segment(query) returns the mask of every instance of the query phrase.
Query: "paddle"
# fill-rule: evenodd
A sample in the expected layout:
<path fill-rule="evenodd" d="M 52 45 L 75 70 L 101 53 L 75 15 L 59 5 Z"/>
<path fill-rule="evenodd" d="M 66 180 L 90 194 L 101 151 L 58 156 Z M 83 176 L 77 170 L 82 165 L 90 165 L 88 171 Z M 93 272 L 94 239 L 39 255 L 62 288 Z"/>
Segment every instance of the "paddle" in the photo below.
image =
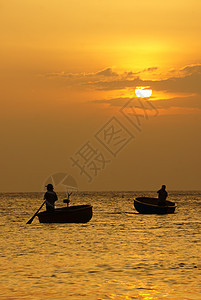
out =
<path fill-rule="evenodd" d="M 38 213 L 45 203 L 46 201 L 43 202 L 43 203 L 37 211 L 32 217 L 26 224 L 31 224 L 35 217 Z"/>

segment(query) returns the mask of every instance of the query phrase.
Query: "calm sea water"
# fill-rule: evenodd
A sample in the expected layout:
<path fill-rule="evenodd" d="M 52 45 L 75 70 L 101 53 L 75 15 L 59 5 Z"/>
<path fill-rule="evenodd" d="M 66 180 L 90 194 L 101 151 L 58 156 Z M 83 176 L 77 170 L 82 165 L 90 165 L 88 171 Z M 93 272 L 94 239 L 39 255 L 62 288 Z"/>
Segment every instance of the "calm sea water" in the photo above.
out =
<path fill-rule="evenodd" d="M 113 299 L 117 300 L 126 299 L 201 299 L 201 192 L 169 192 L 169 199 L 177 201 L 178 207 L 176 213 L 171 215 L 139 215 L 133 208 L 133 197 L 144 195 L 155 196 L 152 192 L 93 192 L 89 193 L 78 193 L 72 197 L 71 205 L 84 204 L 93 204 L 93 218 L 88 224 L 40 224 L 37 217 L 30 226 L 25 224 L 40 206 L 43 198 L 41 193 L 0 194 L 1 211 L 0 218 L 0 299 L 55 299 L 84 300 Z M 56 206 L 63 206 L 62 200 L 66 196 L 59 193 L 60 200 Z"/>

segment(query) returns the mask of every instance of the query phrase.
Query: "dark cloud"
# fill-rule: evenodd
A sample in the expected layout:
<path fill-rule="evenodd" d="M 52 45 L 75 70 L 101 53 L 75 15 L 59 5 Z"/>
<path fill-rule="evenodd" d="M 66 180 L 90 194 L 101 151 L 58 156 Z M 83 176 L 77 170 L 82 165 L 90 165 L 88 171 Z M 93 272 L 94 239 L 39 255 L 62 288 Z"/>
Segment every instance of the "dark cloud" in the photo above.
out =
<path fill-rule="evenodd" d="M 200 73 L 201 73 L 201 64 L 196 64 L 198 65 L 190 65 L 185 67 L 179 70 L 182 72 L 187 74 Z"/>
<path fill-rule="evenodd" d="M 111 76 L 119 76 L 119 74 L 115 72 L 113 72 L 111 68 L 107 68 L 103 70 L 96 73 L 95 74 L 95 75 L 102 76 L 110 77 Z"/>
<path fill-rule="evenodd" d="M 100 100 L 96 100 L 92 101 L 93 103 L 100 104 L 107 104 L 111 106 L 116 106 L 121 107 L 126 103 L 132 99 L 128 97 L 120 97 L 118 98 L 104 99 Z M 90 102 L 91 104 L 91 101 Z"/>
<path fill-rule="evenodd" d="M 100 80 L 100 83 L 101 85 L 101 82 L 105 82 L 108 77 L 108 82 L 112 82 L 112 78 L 110 77 L 116 77 L 113 80 L 123 81 L 137 78 L 141 73 L 148 72 L 152 72 L 158 69 L 157 67 L 152 67 L 136 72 L 131 71 L 120 73 L 115 72 L 112 68 L 109 67 L 104 69 L 97 72 L 91 73 L 77 73 L 59 72 L 53 72 L 45 74 L 46 77 L 50 77 L 52 78 L 57 77 L 71 79 L 79 79 L 81 80 L 85 79 L 87 85 L 87 79 L 90 79 L 90 84 L 94 84 L 92 83 L 98 81 Z M 100 79 L 101 76 L 105 79 Z"/>
<path fill-rule="evenodd" d="M 96 79 L 96 78 L 101 76 L 106 77 L 119 76 L 119 74 L 113 71 L 112 68 L 108 68 L 104 69 L 95 73 L 75 73 L 61 72 L 55 73 L 57 72 L 48 73 L 47 72 L 46 77 L 59 77 L 64 78 L 81 79 L 85 78 Z"/>
<path fill-rule="evenodd" d="M 82 86 L 83 87 L 85 86 L 93 88 L 97 90 L 106 90 L 104 91 L 117 90 L 131 88 L 135 89 L 137 85 L 138 86 L 150 86 L 150 88 L 156 91 L 160 91 L 172 93 L 201 94 L 201 64 L 194 65 L 190 65 L 178 70 L 171 70 L 169 74 L 169 78 L 157 80 L 144 80 L 139 77 L 144 73 L 149 72 L 154 72 L 159 69 L 156 67 L 150 67 L 141 71 L 135 73 L 131 71 L 127 72 L 119 73 L 113 71 L 112 68 L 106 68 L 100 71 L 93 73 L 74 73 L 76 74 L 62 72 L 60 73 L 50 73 L 45 76 L 54 78 L 62 78 L 66 81 L 66 85 Z"/>
<path fill-rule="evenodd" d="M 155 81 L 143 81 L 144 86 L 145 85 L 149 85 L 153 90 L 160 91 L 170 92 L 179 93 L 192 93 L 201 94 L 201 72 L 197 72 L 183 77 L 173 77 L 165 80 Z"/>
<path fill-rule="evenodd" d="M 159 67 L 151 67 L 146 69 L 145 69 L 141 72 L 153 72 L 159 69 L 157 68 Z"/>
<path fill-rule="evenodd" d="M 96 89 L 101 90 L 115 90 L 124 89 L 128 87 L 132 87 L 132 88 L 139 85 L 142 85 L 143 81 L 138 77 L 134 79 L 129 80 L 131 79 L 119 78 L 118 80 L 106 81 L 97 81 L 93 83 L 90 83 L 90 85 L 93 85 Z"/>
<path fill-rule="evenodd" d="M 168 109 L 173 107 L 188 108 L 194 108 L 201 109 L 201 96 L 190 96 L 188 97 L 178 97 L 167 99 L 163 99 L 154 101 L 155 106 L 159 109 Z"/>
<path fill-rule="evenodd" d="M 103 90 L 115 90 L 129 88 L 136 88 L 136 86 L 150 86 L 154 90 L 158 91 L 162 91 L 172 93 L 191 93 L 201 94 L 201 65 L 197 65 L 195 66 L 188 66 L 183 69 L 183 74 L 185 71 L 186 75 L 181 76 L 181 75 L 176 76 L 163 80 L 142 80 L 139 76 L 132 79 L 123 77 L 119 77 L 118 79 L 108 81 L 102 80 L 94 82 L 89 84 L 94 86 L 96 89 Z"/>
<path fill-rule="evenodd" d="M 181 108 L 191 108 L 200 109 L 201 111 L 201 96 L 191 96 L 187 97 L 177 97 L 166 99 L 152 100 L 154 101 L 148 100 L 152 104 L 154 108 L 159 109 Z M 123 107 L 127 102 L 132 101 L 133 104 L 138 102 L 138 98 L 136 97 L 132 98 L 126 97 L 118 97 L 120 98 L 115 98 L 98 100 L 92 101 L 97 104 L 102 104 L 102 103 L 110 105 L 110 106 Z M 139 101 L 143 101 L 145 100 L 141 100 Z"/>

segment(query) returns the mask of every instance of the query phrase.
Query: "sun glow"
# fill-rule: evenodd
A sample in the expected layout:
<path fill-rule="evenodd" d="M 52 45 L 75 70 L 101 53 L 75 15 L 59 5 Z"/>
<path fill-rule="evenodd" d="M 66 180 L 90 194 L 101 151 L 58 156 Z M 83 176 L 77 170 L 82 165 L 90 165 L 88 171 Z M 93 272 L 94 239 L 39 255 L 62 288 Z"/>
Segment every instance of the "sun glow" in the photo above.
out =
<path fill-rule="evenodd" d="M 138 87 L 135 89 L 135 93 L 137 97 L 146 98 L 150 97 L 152 94 L 152 90 L 150 89 L 146 89 L 146 87 Z"/>

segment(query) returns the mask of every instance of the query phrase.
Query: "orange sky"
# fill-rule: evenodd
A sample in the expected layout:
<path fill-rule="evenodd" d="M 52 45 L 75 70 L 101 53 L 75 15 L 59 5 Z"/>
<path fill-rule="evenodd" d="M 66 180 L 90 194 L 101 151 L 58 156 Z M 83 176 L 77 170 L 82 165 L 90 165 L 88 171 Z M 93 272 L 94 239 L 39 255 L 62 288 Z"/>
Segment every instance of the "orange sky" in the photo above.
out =
<path fill-rule="evenodd" d="M 48 176 L 60 172 L 71 174 L 75 179 L 79 188 L 85 190 L 155 190 L 162 184 L 166 184 L 169 189 L 201 189 L 200 176 L 200 161 L 201 143 L 199 133 L 201 122 L 201 41 L 200 37 L 201 27 L 201 2 L 197 0 L 189 2 L 171 0 L 166 2 L 159 0 L 126 0 L 46 1 L 30 0 L 6 1 L 0 0 L 0 30 L 1 36 L 0 61 L 1 133 L 1 175 L 0 191 L 41 191 L 41 187 Z M 97 138 L 97 132 L 107 124 L 113 117 L 134 137 L 120 149 L 115 156 Z M 100 166 L 95 177 L 95 170 L 85 164 L 85 171 L 91 172 L 92 181 L 88 183 L 88 177 L 72 164 L 71 157 L 78 157 L 77 153 L 88 141 L 111 162 Z M 137 85 L 149 87 L 153 90 L 152 98 L 138 102 L 134 92 Z M 131 120 L 140 121 L 134 115 L 134 107 L 143 118 L 137 126 Z M 146 109 L 139 108 L 145 102 Z"/>

